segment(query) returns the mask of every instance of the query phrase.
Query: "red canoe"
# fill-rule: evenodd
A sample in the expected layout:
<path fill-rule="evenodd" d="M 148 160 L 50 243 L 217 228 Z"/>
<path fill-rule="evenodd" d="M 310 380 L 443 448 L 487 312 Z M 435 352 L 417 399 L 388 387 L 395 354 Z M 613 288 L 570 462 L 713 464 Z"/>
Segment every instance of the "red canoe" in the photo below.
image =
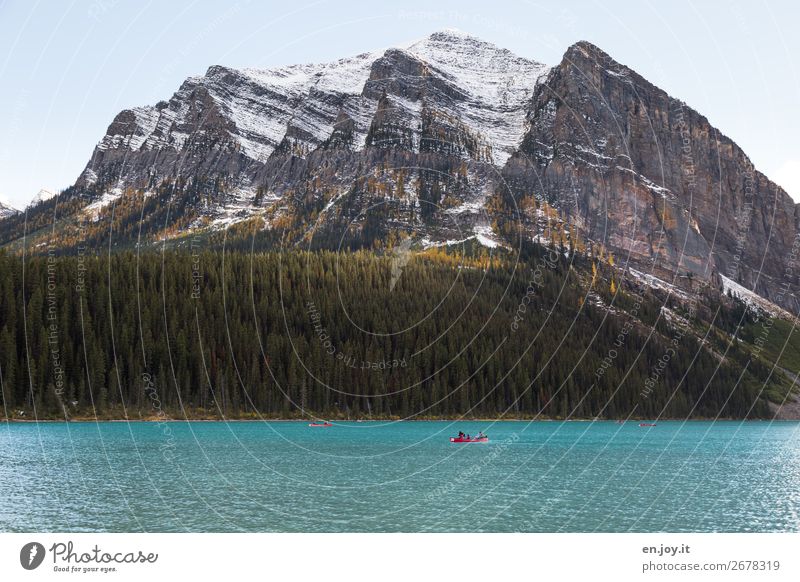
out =
<path fill-rule="evenodd" d="M 328 422 L 320 423 L 313 422 L 308 424 L 309 427 L 331 427 L 332 425 L 333 424 Z"/>
<path fill-rule="evenodd" d="M 482 437 L 474 437 L 470 438 L 462 437 L 450 437 L 450 443 L 484 443 L 489 441 L 488 436 Z"/>

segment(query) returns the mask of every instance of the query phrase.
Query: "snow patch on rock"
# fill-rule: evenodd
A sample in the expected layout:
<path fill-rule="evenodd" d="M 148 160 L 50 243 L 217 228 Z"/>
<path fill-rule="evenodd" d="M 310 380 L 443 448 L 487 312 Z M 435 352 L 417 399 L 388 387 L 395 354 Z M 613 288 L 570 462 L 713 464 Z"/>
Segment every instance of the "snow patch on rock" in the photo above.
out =
<path fill-rule="evenodd" d="M 793 317 L 788 312 L 740 284 L 724 275 L 720 274 L 723 285 L 723 293 L 727 294 L 729 293 L 743 302 L 756 313 L 764 313 L 768 315 L 786 318 Z"/>
<path fill-rule="evenodd" d="M 520 57 L 507 50 L 454 29 L 446 29 L 408 46 L 406 50 L 415 57 L 430 64 L 456 86 L 466 91 L 468 98 L 457 113 L 464 122 L 487 139 L 491 145 L 495 164 L 502 166 L 514 152 L 522 140 L 526 127 L 526 106 L 530 100 L 537 83 L 550 71 L 549 67 L 535 61 Z"/>
<path fill-rule="evenodd" d="M 627 272 L 636 280 L 653 289 L 657 289 L 668 292 L 679 297 L 687 299 L 688 295 L 681 289 L 675 285 L 667 282 L 651 274 L 645 273 L 632 268 L 628 267 Z"/>
<path fill-rule="evenodd" d="M 90 220 L 95 221 L 99 220 L 100 213 L 102 209 L 117 201 L 121 197 L 123 193 L 121 188 L 117 187 L 105 193 L 93 202 L 87 206 L 84 210 Z"/>

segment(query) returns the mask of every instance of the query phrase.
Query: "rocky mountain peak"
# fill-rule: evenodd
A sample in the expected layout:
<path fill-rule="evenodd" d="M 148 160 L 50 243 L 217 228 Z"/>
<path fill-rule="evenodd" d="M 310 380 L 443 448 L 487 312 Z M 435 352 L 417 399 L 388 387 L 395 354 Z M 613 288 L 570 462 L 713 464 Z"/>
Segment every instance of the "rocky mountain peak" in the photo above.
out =
<path fill-rule="evenodd" d="M 501 56 L 511 60 L 523 60 L 533 62 L 516 55 L 509 50 L 454 28 L 446 28 L 435 32 L 422 39 L 415 41 L 403 48 L 409 52 L 431 62 L 444 62 L 449 61 L 463 68 L 468 68 L 470 63 L 464 63 L 464 57 L 470 56 L 485 59 L 491 59 Z"/>
<path fill-rule="evenodd" d="M 480 232 L 483 240 L 498 236 L 487 225 L 501 223 L 497 198 L 500 191 L 508 208 L 535 208 L 534 199 L 545 203 L 582 237 L 612 250 L 622 261 L 690 288 L 699 281 L 721 287 L 721 275 L 785 306 L 792 301 L 778 287 L 800 220 L 797 208 L 783 191 L 754 169 L 743 151 L 699 114 L 586 40 L 573 44 L 553 68 L 460 31 L 446 28 L 409 44 L 322 63 L 287 65 L 264 69 L 210 66 L 204 75 L 188 78 L 167 101 L 122 111 L 114 118 L 72 191 L 88 190 L 82 200 L 94 220 L 125 193 L 139 193 L 155 209 L 154 192 L 176 208 L 171 215 L 179 226 L 153 226 L 153 238 L 185 235 L 198 229 L 219 228 L 259 216 L 268 230 L 282 224 L 295 237 L 308 236 L 310 219 L 329 240 L 339 240 L 344 223 L 356 244 L 375 244 L 392 229 L 415 232 L 427 244 L 445 244 L 458 232 Z M 535 213 L 521 218 L 529 240 L 542 240 Z"/>
<path fill-rule="evenodd" d="M 609 55 L 597 46 L 590 42 L 585 40 L 580 40 L 569 46 L 565 52 L 564 57 L 565 60 L 572 60 L 589 59 L 595 61 L 608 61 L 612 60 Z"/>
<path fill-rule="evenodd" d="M 20 212 L 9 203 L 0 198 L 0 219 L 12 216 Z"/>

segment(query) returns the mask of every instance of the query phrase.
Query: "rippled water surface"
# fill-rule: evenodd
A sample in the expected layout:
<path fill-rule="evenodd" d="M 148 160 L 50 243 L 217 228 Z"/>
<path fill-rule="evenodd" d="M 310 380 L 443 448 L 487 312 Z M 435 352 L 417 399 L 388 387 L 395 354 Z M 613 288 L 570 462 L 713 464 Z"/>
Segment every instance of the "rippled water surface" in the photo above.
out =
<path fill-rule="evenodd" d="M 612 531 L 799 531 L 800 523 L 800 424 L 792 422 L 663 422 L 652 428 L 609 422 L 466 422 L 341 423 L 331 428 L 309 428 L 305 422 L 219 422 L 117 423 L 19 423 L 0 426 L 0 531 Z M 474 433 L 483 428 L 491 438 L 490 444 L 451 445 L 447 438 L 460 429 Z"/>

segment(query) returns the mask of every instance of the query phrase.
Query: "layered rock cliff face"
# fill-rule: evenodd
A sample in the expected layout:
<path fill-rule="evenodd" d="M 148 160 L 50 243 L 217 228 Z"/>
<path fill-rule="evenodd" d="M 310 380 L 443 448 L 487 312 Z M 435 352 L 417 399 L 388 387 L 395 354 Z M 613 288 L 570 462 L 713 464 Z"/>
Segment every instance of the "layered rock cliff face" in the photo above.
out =
<path fill-rule="evenodd" d="M 316 238 L 319 246 L 368 244 L 396 229 L 403 229 L 421 241 L 471 237 L 476 227 L 486 230 L 489 220 L 481 210 L 501 166 L 515 151 L 524 134 L 528 103 L 546 67 L 459 32 L 445 30 L 408 46 L 317 65 L 298 65 L 263 71 L 211 67 L 204 76 L 188 79 L 167 103 L 124 111 L 112 122 L 75 187 L 104 193 L 103 204 L 112 204 L 130 188 L 152 194 L 164 183 L 175 184 L 168 196 L 175 220 L 185 211 L 182 229 L 221 228 L 255 215 L 291 230 L 291 237 Z"/>
<path fill-rule="evenodd" d="M 514 198 L 531 191 L 572 215 L 590 239 L 605 242 L 620 258 L 688 284 L 692 278 L 696 286 L 706 280 L 718 286 L 720 273 L 783 305 L 792 306 L 793 298 L 781 290 L 788 279 L 786 269 L 797 230 L 797 208 L 788 195 L 754 168 L 741 148 L 709 124 L 706 118 L 615 61 L 592 44 L 581 42 L 570 47 L 562 61 L 536 89 L 529 115 L 530 129 L 517 152 L 502 171 Z"/>
<path fill-rule="evenodd" d="M 796 206 L 782 190 L 756 170 L 738 146 L 711 126 L 705 118 L 587 42 L 572 45 L 553 69 L 457 31 L 442 31 L 411 45 L 326 63 L 256 70 L 212 66 L 203 76 L 187 79 L 168 101 L 122 112 L 114 119 L 76 183 L 56 204 L 42 204 L 42 213 L 82 216 L 97 226 L 115 219 L 112 235 L 124 245 L 127 239 L 153 243 L 202 231 L 219 230 L 256 216 L 263 228 L 286 233 L 282 240 L 329 248 L 388 245 L 400 235 L 423 247 L 472 238 L 486 245 L 516 245 L 508 229 L 493 231 L 492 226 L 516 221 L 522 237 L 542 240 L 536 213 L 519 211 L 525 200 L 535 199 L 547 213 L 558 213 L 561 232 L 610 249 L 618 261 L 690 289 L 705 285 L 722 288 L 722 275 L 790 308 L 795 300 L 782 285 L 796 281 L 790 265 L 798 222 Z M 19 240 L 23 223 L 12 216 L 1 223 L 0 244 Z M 25 225 L 39 225 L 36 207 L 29 209 Z"/>

